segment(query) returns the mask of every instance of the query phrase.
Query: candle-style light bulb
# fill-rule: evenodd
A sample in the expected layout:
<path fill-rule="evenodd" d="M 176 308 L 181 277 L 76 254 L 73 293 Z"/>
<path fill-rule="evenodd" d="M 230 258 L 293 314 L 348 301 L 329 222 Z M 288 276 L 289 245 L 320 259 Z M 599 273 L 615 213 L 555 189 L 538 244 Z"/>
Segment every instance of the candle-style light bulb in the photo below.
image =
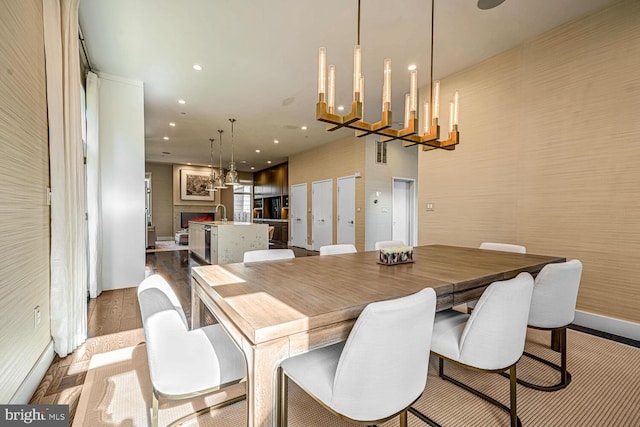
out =
<path fill-rule="evenodd" d="M 408 93 L 406 94 L 405 95 L 405 107 L 404 124 L 404 128 L 406 128 L 409 126 L 410 114 L 410 94 Z"/>
<path fill-rule="evenodd" d="M 361 92 L 360 98 L 362 105 L 361 111 L 362 115 L 363 118 L 364 116 L 364 78 L 365 77 L 361 76 L 359 86 Z"/>
<path fill-rule="evenodd" d="M 449 104 L 449 132 L 451 132 L 453 131 L 454 119 L 454 103 L 452 100 Z"/>
<path fill-rule="evenodd" d="M 334 64 L 329 66 L 328 79 L 327 104 L 328 110 L 330 114 L 334 114 L 335 100 L 335 68 Z"/>
<path fill-rule="evenodd" d="M 440 84 L 440 80 L 439 82 L 438 80 L 433 82 L 433 95 L 432 93 L 433 103 L 433 118 L 435 119 L 439 118 L 439 100 Z"/>
<path fill-rule="evenodd" d="M 354 47 L 354 70 L 353 81 L 354 99 L 353 97 L 354 102 L 362 101 L 362 96 L 360 87 L 361 69 L 361 48 L 359 44 Z"/>
<path fill-rule="evenodd" d="M 384 69 L 383 92 L 383 111 L 387 111 L 390 109 L 391 97 L 391 59 L 385 59 L 384 64 Z"/>
<path fill-rule="evenodd" d="M 410 76 L 410 111 L 415 113 L 417 110 L 417 70 L 412 70 Z"/>
<path fill-rule="evenodd" d="M 318 95 L 322 95 L 326 93 L 326 48 L 320 46 L 319 50 L 318 61 Z"/>
<path fill-rule="evenodd" d="M 454 115 L 454 119 L 453 121 L 454 125 L 458 125 L 459 105 L 459 94 L 457 90 L 454 94 Z"/>
<path fill-rule="evenodd" d="M 422 111 L 422 117 L 421 121 L 423 134 L 429 134 L 430 130 L 429 115 L 429 103 L 428 101 L 424 101 Z"/>

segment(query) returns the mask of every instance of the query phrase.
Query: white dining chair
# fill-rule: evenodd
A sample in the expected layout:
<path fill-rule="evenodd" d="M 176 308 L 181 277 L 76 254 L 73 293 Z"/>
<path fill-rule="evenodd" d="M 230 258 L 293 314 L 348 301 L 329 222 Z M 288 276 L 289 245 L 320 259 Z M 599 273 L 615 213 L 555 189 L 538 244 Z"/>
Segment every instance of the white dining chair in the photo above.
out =
<path fill-rule="evenodd" d="M 404 241 L 400 240 L 389 240 L 387 241 L 379 241 L 375 242 L 375 250 L 380 250 L 380 249 L 388 247 L 405 246 L 405 245 Z"/>
<path fill-rule="evenodd" d="M 350 244 L 337 244 L 333 245 L 326 245 L 320 247 L 320 256 L 329 255 L 334 255 L 343 254 L 356 253 L 357 251 L 354 245 Z"/>
<path fill-rule="evenodd" d="M 437 313 L 435 317 L 431 351 L 439 360 L 439 376 L 488 401 L 510 414 L 512 427 L 522 425 L 517 415 L 516 396 L 516 363 L 522 356 L 525 343 L 527 323 L 533 288 L 533 277 L 524 271 L 513 279 L 495 282 L 488 286 L 471 314 L 464 313 L 451 309 Z M 444 371 L 444 360 L 476 371 L 497 372 L 510 371 L 510 407 L 483 393 L 446 375 Z"/>
<path fill-rule="evenodd" d="M 576 304 L 583 266 L 579 260 L 575 259 L 562 263 L 547 264 L 540 272 L 535 279 L 530 311 L 528 321 L 528 326 L 537 329 L 555 331 L 558 335 L 560 358 L 560 365 L 525 351 L 524 355 L 548 366 L 560 372 L 560 382 L 554 385 L 546 386 L 531 383 L 521 379 L 517 381 L 521 385 L 541 391 L 556 391 L 567 387 L 571 381 L 571 375 L 567 370 L 567 346 L 566 327 L 574 320 Z"/>
<path fill-rule="evenodd" d="M 221 390 L 228 386 L 246 381 L 246 363 L 243 353 L 228 336 L 219 323 L 192 330 L 188 330 L 188 324 L 182 306 L 169 284 L 160 275 L 152 275 L 144 280 L 138 287 L 137 292 L 143 327 L 149 370 L 152 386 L 152 427 L 158 427 L 158 399 L 178 400 L 191 398 Z M 244 399 L 244 395 L 240 397 L 229 399 L 214 407 L 221 407 Z"/>
<path fill-rule="evenodd" d="M 279 369 L 280 377 L 281 426 L 288 426 L 288 380 L 293 381 L 323 406 L 342 419 L 352 423 L 372 425 L 400 416 L 400 426 L 407 427 L 407 410 L 422 394 L 426 385 L 430 344 L 437 296 L 432 288 L 428 288 L 405 297 L 368 304 L 357 319 L 346 341 L 298 355 L 283 361 Z"/>
<path fill-rule="evenodd" d="M 264 250 L 260 250 L 248 251 L 244 253 L 243 258 L 243 262 L 255 262 L 262 261 L 283 260 L 296 258 L 294 252 L 290 249 L 266 249 Z"/>
<path fill-rule="evenodd" d="M 512 244 L 501 243 L 487 242 L 483 242 L 479 247 L 480 249 L 507 252 L 526 254 L 526 247 L 524 246 Z M 467 312 L 470 313 L 474 308 L 477 303 L 477 300 L 467 302 Z"/>

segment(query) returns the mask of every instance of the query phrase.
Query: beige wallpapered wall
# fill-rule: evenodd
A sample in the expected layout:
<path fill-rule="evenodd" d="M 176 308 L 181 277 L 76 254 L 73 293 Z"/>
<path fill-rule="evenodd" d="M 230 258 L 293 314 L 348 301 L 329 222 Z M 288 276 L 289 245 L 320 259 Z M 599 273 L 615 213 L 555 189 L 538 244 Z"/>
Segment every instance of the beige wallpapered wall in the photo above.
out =
<path fill-rule="evenodd" d="M 335 243 L 337 236 L 337 189 L 336 178 L 352 175 L 356 172 L 361 172 L 361 178 L 356 179 L 356 246 L 359 251 L 364 250 L 365 227 L 364 223 L 365 215 L 365 141 L 354 136 L 349 136 L 339 140 L 299 154 L 289 156 L 289 189 L 293 185 L 307 183 L 307 208 L 312 210 L 312 182 L 329 179 L 333 181 L 333 239 Z M 308 233 L 307 242 L 311 244 L 312 225 L 311 214 L 307 214 Z"/>
<path fill-rule="evenodd" d="M 49 186 L 48 167 L 48 140 L 42 4 L 40 0 L 0 0 L 0 112 L 0 249 L 0 314 L 0 402 L 8 402 L 50 342 L 49 301 L 50 213 L 45 189 Z M 34 306 L 40 306 L 41 321 L 38 327 L 34 326 Z"/>
<path fill-rule="evenodd" d="M 525 245 L 530 253 L 559 255 L 582 260 L 584 269 L 578 303 L 578 310 L 640 323 L 640 283 L 637 278 L 640 264 L 640 96 L 640 2 L 628 0 L 547 33 L 471 68 L 442 80 L 441 95 L 460 90 L 460 146 L 453 152 L 438 151 L 420 152 L 419 239 L 420 244 L 441 243 L 476 247 L 483 241 L 498 241 Z M 425 212 L 426 202 L 434 202 L 434 212 Z"/>

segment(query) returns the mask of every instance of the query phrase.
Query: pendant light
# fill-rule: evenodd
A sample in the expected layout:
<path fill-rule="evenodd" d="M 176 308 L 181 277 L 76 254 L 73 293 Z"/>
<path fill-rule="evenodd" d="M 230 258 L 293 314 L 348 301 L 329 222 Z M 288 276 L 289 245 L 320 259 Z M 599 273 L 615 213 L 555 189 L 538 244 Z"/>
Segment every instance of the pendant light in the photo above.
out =
<path fill-rule="evenodd" d="M 234 160 L 234 124 L 236 120 L 235 118 L 230 118 L 229 121 L 231 122 L 232 142 L 232 153 L 231 160 L 228 172 L 226 176 L 226 184 L 236 186 L 240 185 L 236 168 Z"/>
<path fill-rule="evenodd" d="M 214 187 L 217 189 L 226 189 L 227 187 L 225 183 L 225 176 L 224 171 L 222 167 L 222 136 L 223 130 L 218 130 L 219 136 L 219 148 L 220 158 L 219 169 L 219 173 L 215 180 Z"/>
<path fill-rule="evenodd" d="M 215 186 L 215 178 L 213 170 L 213 142 L 215 141 L 214 137 L 209 139 L 210 143 L 210 174 L 208 182 L 207 181 L 206 191 L 210 192 L 214 192 L 216 191 Z"/>

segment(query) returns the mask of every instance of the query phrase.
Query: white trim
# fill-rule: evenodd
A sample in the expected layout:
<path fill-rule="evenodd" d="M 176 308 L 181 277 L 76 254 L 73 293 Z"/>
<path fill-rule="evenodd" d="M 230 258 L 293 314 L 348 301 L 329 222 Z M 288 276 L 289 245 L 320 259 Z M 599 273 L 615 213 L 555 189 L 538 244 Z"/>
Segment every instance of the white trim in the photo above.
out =
<path fill-rule="evenodd" d="M 624 337 L 635 340 L 640 340 L 640 324 L 590 313 L 580 311 L 576 311 L 574 320 L 574 324 Z"/>
<path fill-rule="evenodd" d="M 391 191 L 392 189 L 392 207 L 394 206 L 395 200 L 394 201 L 395 183 L 396 181 L 409 182 L 411 183 L 412 190 L 411 199 L 411 214 L 413 223 L 410 232 L 412 240 L 411 245 L 416 246 L 418 245 L 417 241 L 418 231 L 418 210 L 417 208 L 418 204 L 417 181 L 415 178 L 409 178 L 396 176 L 392 176 Z M 393 216 L 392 219 L 392 230 L 390 239 L 393 240 Z M 407 244 L 411 244 L 408 241 Z"/>
<path fill-rule="evenodd" d="M 11 404 L 28 404 L 39 385 L 46 374 L 54 359 L 54 351 L 53 340 L 51 340 L 32 369 L 8 403 Z"/>

